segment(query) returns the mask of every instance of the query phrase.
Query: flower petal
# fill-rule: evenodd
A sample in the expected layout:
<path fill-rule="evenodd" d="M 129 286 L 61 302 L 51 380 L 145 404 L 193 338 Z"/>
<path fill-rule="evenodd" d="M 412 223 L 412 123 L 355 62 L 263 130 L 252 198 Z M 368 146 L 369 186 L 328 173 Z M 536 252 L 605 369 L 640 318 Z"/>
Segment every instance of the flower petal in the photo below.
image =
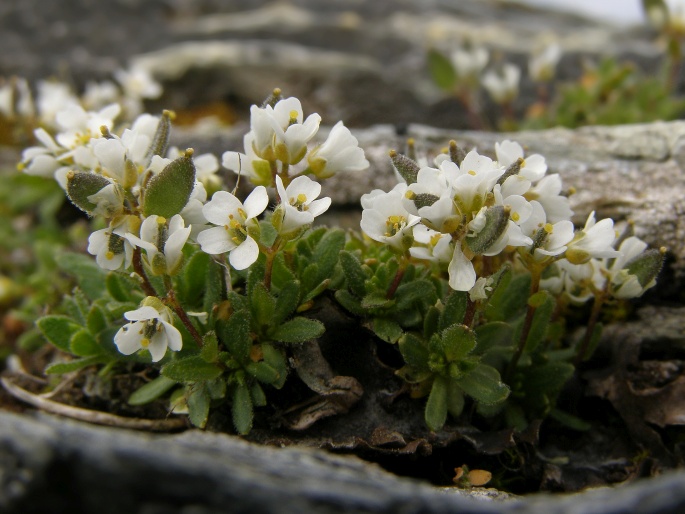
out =
<path fill-rule="evenodd" d="M 232 250 L 236 248 L 236 244 L 231 240 L 227 231 L 223 226 L 208 229 L 198 234 L 197 241 L 201 246 L 201 250 L 209 254 L 221 254 Z"/>
<path fill-rule="evenodd" d="M 230 252 L 229 259 L 230 264 L 237 270 L 242 270 L 247 268 L 256 261 L 259 255 L 259 249 L 255 240 L 248 236 L 242 243 Z"/>

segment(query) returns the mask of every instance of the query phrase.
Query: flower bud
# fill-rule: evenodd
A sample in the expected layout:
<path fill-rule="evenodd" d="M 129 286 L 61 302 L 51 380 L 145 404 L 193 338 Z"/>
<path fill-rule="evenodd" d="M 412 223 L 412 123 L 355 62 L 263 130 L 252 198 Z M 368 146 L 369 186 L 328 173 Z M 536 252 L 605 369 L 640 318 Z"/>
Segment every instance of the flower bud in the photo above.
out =
<path fill-rule="evenodd" d="M 657 276 L 662 269 L 665 258 L 666 248 L 652 249 L 647 250 L 628 263 L 627 268 L 628 273 L 636 276 L 641 286 L 645 287 L 651 283 Z"/>
<path fill-rule="evenodd" d="M 475 235 L 467 235 L 465 240 L 467 248 L 477 255 L 485 253 L 502 235 L 507 228 L 509 217 L 509 209 L 500 205 L 486 208 L 484 215 L 485 218 L 484 225 Z"/>
<path fill-rule="evenodd" d="M 417 163 L 406 156 L 398 153 L 394 150 L 390 150 L 389 155 L 393 165 L 398 172 L 406 182 L 409 185 L 417 182 L 417 178 L 420 167 Z"/>

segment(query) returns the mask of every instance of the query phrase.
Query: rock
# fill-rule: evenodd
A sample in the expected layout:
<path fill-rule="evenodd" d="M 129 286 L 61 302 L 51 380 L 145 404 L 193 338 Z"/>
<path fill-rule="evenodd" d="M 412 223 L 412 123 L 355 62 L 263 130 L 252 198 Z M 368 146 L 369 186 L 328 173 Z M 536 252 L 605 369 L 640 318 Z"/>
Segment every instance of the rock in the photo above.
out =
<path fill-rule="evenodd" d="M 647 30 L 618 28 L 572 15 L 495 0 L 465 0 L 458 2 L 387 0 L 380 2 L 300 0 L 296 2 L 243 1 L 113 0 L 102 6 L 87 0 L 64 0 L 48 7 L 38 0 L 18 2 L 4 2 L 0 9 L 0 76 L 21 75 L 33 80 L 56 76 L 81 88 L 89 80 L 110 78 L 115 69 L 135 64 L 150 70 L 165 86 L 165 95 L 152 108 L 190 109 L 225 102 L 236 108 L 237 116 L 245 120 L 248 105 L 261 102 L 275 86 L 304 100 L 306 108 L 321 113 L 325 119 L 344 119 L 349 126 L 367 126 L 379 123 L 421 123 L 443 127 L 467 127 L 467 119 L 460 102 L 445 95 L 431 83 L 426 66 L 426 50 L 433 46 L 448 52 L 468 39 L 525 67 L 528 54 L 545 34 L 555 36 L 565 51 L 559 70 L 560 79 L 578 78 L 583 58 L 610 54 L 635 61 L 643 68 L 652 71 L 658 66 L 661 50 Z M 518 112 L 535 97 L 535 86 L 524 78 Z"/>
<path fill-rule="evenodd" d="M 353 130 L 371 163 L 368 170 L 333 177 L 323 183 L 323 192 L 332 198 L 334 207 L 340 209 L 327 219 L 332 220 L 343 212 L 346 226 L 358 226 L 361 195 L 377 188 L 387 191 L 397 183 L 388 155 L 390 149 L 404 150 L 407 138 L 414 138 L 419 156 L 434 157 L 453 138 L 466 151 L 476 147 L 479 152 L 494 157 L 495 142 L 511 139 L 523 145 L 527 154 L 538 153 L 546 157 L 550 173 L 560 173 L 566 189 L 572 188 L 577 192 L 570 197 L 576 224 L 583 225 L 590 212 L 595 211 L 598 218 L 610 217 L 617 221 L 634 220 L 636 234 L 655 248 L 665 246 L 673 257 L 672 268 L 680 281 L 685 273 L 685 194 L 685 155 L 683 148 L 685 137 L 685 121 L 611 127 L 595 126 L 573 130 L 560 128 L 538 131 L 502 133 L 448 130 L 413 124 L 400 131 L 389 124 Z M 188 129 L 174 130 L 172 137 L 179 147 L 195 146 L 203 151 L 212 151 L 218 155 L 227 150 L 242 150 L 242 136 L 250 128 L 244 125 L 225 131 L 218 130 L 209 138 Z M 327 130 L 322 128 L 318 137 L 325 140 Z"/>
<path fill-rule="evenodd" d="M 123 512 L 147 514 L 217 514 L 221 512 L 295 513 L 328 514 L 338 512 L 456 514 L 560 513 L 647 514 L 680 512 L 685 506 L 685 472 L 679 472 L 614 488 L 606 488 L 560 497 L 541 495 L 528 498 L 503 499 L 499 494 L 479 490 L 472 494 L 450 488 L 436 488 L 414 481 L 393 476 L 375 466 L 356 459 L 303 448 L 279 448 L 255 446 L 235 437 L 192 430 L 181 434 L 161 436 L 89 425 L 40 414 L 19 415 L 3 412 L 0 423 L 0 511 L 10 514 L 93 512 L 117 514 Z"/>

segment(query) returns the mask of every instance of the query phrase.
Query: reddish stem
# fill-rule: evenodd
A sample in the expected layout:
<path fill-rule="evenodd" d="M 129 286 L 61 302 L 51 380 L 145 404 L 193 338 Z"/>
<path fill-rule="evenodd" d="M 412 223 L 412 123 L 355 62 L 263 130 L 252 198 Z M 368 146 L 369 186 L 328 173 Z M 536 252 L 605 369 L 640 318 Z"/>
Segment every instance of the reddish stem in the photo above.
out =
<path fill-rule="evenodd" d="M 136 274 L 140 276 L 142 280 L 141 286 L 146 296 L 152 296 L 157 297 L 158 295 L 155 289 L 149 280 L 143 266 L 142 259 L 141 250 L 138 246 L 134 250 L 132 261 L 133 267 Z"/>

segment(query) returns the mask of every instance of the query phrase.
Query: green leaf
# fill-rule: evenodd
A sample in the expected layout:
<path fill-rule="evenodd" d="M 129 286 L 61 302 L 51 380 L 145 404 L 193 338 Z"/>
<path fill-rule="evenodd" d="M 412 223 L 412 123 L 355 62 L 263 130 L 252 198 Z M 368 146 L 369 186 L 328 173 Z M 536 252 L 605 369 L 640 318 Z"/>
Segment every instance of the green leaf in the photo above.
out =
<path fill-rule="evenodd" d="M 46 368 L 45 373 L 48 374 L 64 374 L 79 370 L 92 365 L 103 363 L 106 360 L 101 356 L 90 356 L 67 362 L 51 364 Z"/>
<path fill-rule="evenodd" d="M 283 351 L 273 346 L 274 345 L 263 343 L 261 347 L 264 362 L 266 363 L 278 372 L 279 380 L 270 384 L 277 389 L 281 389 L 285 383 L 288 372 L 288 366 Z"/>
<path fill-rule="evenodd" d="M 105 187 L 113 184 L 109 180 L 100 174 L 89 172 L 75 172 L 71 171 L 67 177 L 67 185 L 66 192 L 69 199 L 75 206 L 87 213 L 91 215 L 98 205 L 88 200 L 88 197 L 94 195 Z"/>
<path fill-rule="evenodd" d="M 527 393 L 531 395 L 540 394 L 545 394 L 549 396 L 553 396 L 560 391 L 568 380 L 573 376 L 574 370 L 574 366 L 568 362 L 552 361 L 541 365 L 532 366 L 524 371 L 525 375 L 525 389 Z"/>
<path fill-rule="evenodd" d="M 557 421 L 563 425 L 574 430 L 579 431 L 587 431 L 593 428 L 591 424 L 571 414 L 556 408 L 554 408 L 550 411 L 549 416 Z"/>
<path fill-rule="evenodd" d="M 276 341 L 287 343 L 302 343 L 320 337 L 325 331 L 325 326 L 319 321 L 306 318 L 299 316 L 275 328 L 270 334 L 271 338 Z"/>
<path fill-rule="evenodd" d="M 274 259 L 272 271 L 272 285 L 281 289 L 297 279 L 295 275 L 291 270 L 286 262 L 283 252 L 279 252 Z"/>
<path fill-rule="evenodd" d="M 335 292 L 334 296 L 336 300 L 341 306 L 354 315 L 362 317 L 366 316 L 367 312 L 361 305 L 360 300 L 348 291 L 342 289 Z"/>
<path fill-rule="evenodd" d="M 398 346 L 400 351 L 406 364 L 418 371 L 428 371 L 429 351 L 420 339 L 410 333 L 406 333 L 399 339 Z"/>
<path fill-rule="evenodd" d="M 191 423 L 198 428 L 204 428 L 208 419 L 211 400 L 209 393 L 204 384 L 201 384 L 191 392 L 187 399 L 188 412 Z"/>
<path fill-rule="evenodd" d="M 304 292 L 308 292 L 315 288 L 320 282 L 318 279 L 319 275 L 319 265 L 315 262 L 314 262 L 307 265 L 303 272 L 301 276 L 301 287 Z"/>
<path fill-rule="evenodd" d="M 449 362 L 457 362 L 463 359 L 473 351 L 476 345 L 476 338 L 474 332 L 464 325 L 452 325 L 446 329 L 440 334 L 441 348 L 445 356 Z"/>
<path fill-rule="evenodd" d="M 143 212 L 145 216 L 158 215 L 168 219 L 179 213 L 187 204 L 195 184 L 195 167 L 192 160 L 192 151 L 176 159 L 166 166 L 161 172 L 150 179 L 144 191 Z"/>
<path fill-rule="evenodd" d="M 267 405 L 267 399 L 265 394 L 261 386 L 258 382 L 253 382 L 250 386 L 250 395 L 254 406 L 258 407 L 262 407 Z"/>
<path fill-rule="evenodd" d="M 257 283 L 253 289 L 250 298 L 250 307 L 253 323 L 258 332 L 261 332 L 262 327 L 267 327 L 273 324 L 276 303 L 275 299 L 266 288 L 263 283 Z"/>
<path fill-rule="evenodd" d="M 433 81 L 439 88 L 448 91 L 452 90 L 455 86 L 457 78 L 455 70 L 450 60 L 440 52 L 434 49 L 429 49 L 427 57 L 427 61 L 430 74 Z"/>
<path fill-rule="evenodd" d="M 258 362 L 250 362 L 245 368 L 248 374 L 249 374 L 261 382 L 269 384 L 276 383 L 280 380 L 280 376 L 279 372 L 267 363 L 263 361 Z"/>
<path fill-rule="evenodd" d="M 313 253 L 313 260 L 318 264 L 318 272 L 317 283 L 331 278 L 335 267 L 339 260 L 339 256 L 345 244 L 345 234 L 343 230 L 339 229 L 328 229 L 315 247 Z"/>
<path fill-rule="evenodd" d="M 182 359 L 175 360 L 167 364 L 162 368 L 161 373 L 168 378 L 180 382 L 195 382 L 215 379 L 221 375 L 223 371 L 221 367 L 215 364 L 207 362 L 200 356 L 193 356 Z"/>
<path fill-rule="evenodd" d="M 84 357 L 101 354 L 102 353 L 101 349 L 93 335 L 87 329 L 81 329 L 72 335 L 70 342 L 70 347 L 71 353 L 80 357 Z"/>
<path fill-rule="evenodd" d="M 185 262 L 179 294 L 185 304 L 192 305 L 202 305 L 202 299 L 206 288 L 208 271 L 210 265 L 209 261 L 212 260 L 209 254 L 199 251 L 195 253 Z"/>
<path fill-rule="evenodd" d="M 274 243 L 279 233 L 269 220 L 263 220 L 259 222 L 260 231 L 259 235 L 260 235 L 259 239 L 261 244 L 266 247 L 271 247 Z"/>
<path fill-rule="evenodd" d="M 530 352 L 535 350 L 539 344 L 545 340 L 548 328 L 555 305 L 555 299 L 546 291 L 541 291 L 531 297 L 529 302 L 533 302 L 532 305 L 537 307 L 534 314 L 530 330 L 525 343 L 525 351 Z"/>
<path fill-rule="evenodd" d="M 128 403 L 135 406 L 150 403 L 163 395 L 178 383 L 164 376 L 160 376 L 145 384 L 135 391 L 128 399 Z"/>
<path fill-rule="evenodd" d="M 280 324 L 286 320 L 290 315 L 294 313 L 299 304 L 300 290 L 300 282 L 295 280 L 282 287 L 277 296 L 273 317 L 271 322 L 276 325 Z"/>
<path fill-rule="evenodd" d="M 214 380 L 205 382 L 205 386 L 208 392 L 211 399 L 215 399 L 217 400 L 225 398 L 227 390 L 227 384 L 223 377 L 218 377 L 220 378 Z"/>
<path fill-rule="evenodd" d="M 353 254 L 347 251 L 341 251 L 339 257 L 341 265 L 347 281 L 348 288 L 353 294 L 359 298 L 363 298 L 366 294 L 366 290 L 365 283 L 367 276 L 361 264 Z"/>
<path fill-rule="evenodd" d="M 526 273 L 513 276 L 508 272 L 502 279 L 500 284 L 492 295 L 488 308 L 486 310 L 486 315 L 489 320 L 496 321 L 509 321 L 519 315 L 525 310 L 530 291 L 530 284 L 531 280 L 530 275 Z"/>
<path fill-rule="evenodd" d="M 398 323 L 387 318 L 377 317 L 372 320 L 371 327 L 374 333 L 383 341 L 394 344 L 399 340 L 403 333 L 402 329 Z"/>
<path fill-rule="evenodd" d="M 504 206 L 496 205 L 488 208 L 485 212 L 485 225 L 480 232 L 474 235 L 467 235 L 465 239 L 467 247 L 475 254 L 479 255 L 485 252 L 497 241 L 507 228 L 509 220 L 509 214 Z"/>
<path fill-rule="evenodd" d="M 448 383 L 447 392 L 447 409 L 450 415 L 456 418 L 462 414 L 465 404 L 465 399 L 461 389 L 455 385 L 454 380 L 450 379 Z"/>
<path fill-rule="evenodd" d="M 426 312 L 424 317 L 423 328 L 423 334 L 424 338 L 428 340 L 434 334 L 438 331 L 439 324 L 440 312 L 435 306 L 431 306 Z"/>
<path fill-rule="evenodd" d="M 425 421 L 430 430 L 435 431 L 441 430 L 446 421 L 448 408 L 447 405 L 447 379 L 437 376 L 434 381 L 426 404 L 425 413 Z"/>
<path fill-rule="evenodd" d="M 452 290 L 448 296 L 445 303 L 444 308 L 440 317 L 439 328 L 441 331 L 454 324 L 462 324 L 467 308 L 467 292 L 457 291 Z"/>
<path fill-rule="evenodd" d="M 163 111 L 163 112 L 150 145 L 147 150 L 145 157 L 146 168 L 150 164 L 152 157 L 156 155 L 164 157 L 166 154 L 170 135 L 171 125 L 171 119 L 173 115 L 170 111 Z"/>
<path fill-rule="evenodd" d="M 201 358 L 207 362 L 213 363 L 217 362 L 219 354 L 217 334 L 213 331 L 209 331 L 204 335 L 202 343 L 202 347 L 200 353 Z"/>
<path fill-rule="evenodd" d="M 396 289 L 395 297 L 397 302 L 396 306 L 398 310 L 402 310 L 410 308 L 416 302 L 423 301 L 429 304 L 434 304 L 437 298 L 434 285 L 431 281 L 424 279 L 419 279 L 408 282 L 401 285 Z"/>
<path fill-rule="evenodd" d="M 237 311 L 227 320 L 217 320 L 216 327 L 218 337 L 228 350 L 233 358 L 240 362 L 246 362 L 249 358 L 252 345 L 252 340 L 250 337 L 250 322 L 249 315 L 244 311 Z"/>
<path fill-rule="evenodd" d="M 100 268 L 92 258 L 84 255 L 73 253 L 64 253 L 57 256 L 56 261 L 59 267 L 76 278 L 80 288 L 90 300 L 96 300 L 103 296 L 105 292 L 105 271 Z"/>
<path fill-rule="evenodd" d="M 478 402 L 491 405 L 505 400 L 508 396 L 510 392 L 508 386 L 501 382 L 500 374 L 496 369 L 481 363 L 473 370 L 463 377 L 455 381 L 458 386 L 468 395 Z"/>
<path fill-rule="evenodd" d="M 603 323 L 596 323 L 593 328 L 589 343 L 582 358 L 583 362 L 584 361 L 588 360 L 594 353 L 601 340 L 601 336 L 603 331 Z"/>
<path fill-rule="evenodd" d="M 201 296 L 204 295 L 204 300 L 202 308 L 203 312 L 212 313 L 213 311 L 213 307 L 221 302 L 224 296 L 224 285 L 223 268 L 213 259 L 208 259 L 207 271 L 204 290 L 202 291 Z"/>
<path fill-rule="evenodd" d="M 233 397 L 232 412 L 233 422 L 237 432 L 242 435 L 245 435 L 249 433 L 252 427 L 253 417 L 253 407 L 251 395 L 248 387 L 244 384 L 238 384 L 234 391 Z"/>
<path fill-rule="evenodd" d="M 513 327 L 507 323 L 497 321 L 485 324 L 480 326 L 475 329 L 477 344 L 475 351 L 478 355 L 483 355 L 489 350 L 494 347 L 507 346 L 511 346 L 513 342 Z"/>
<path fill-rule="evenodd" d="M 379 291 L 375 291 L 368 294 L 362 299 L 361 304 L 362 308 L 367 309 L 378 309 L 385 308 L 395 305 L 395 299 L 388 299 L 384 293 Z"/>
<path fill-rule="evenodd" d="M 49 342 L 62 351 L 69 353 L 71 349 L 70 341 L 72 336 L 77 332 L 83 328 L 77 324 L 69 317 L 58 315 L 51 315 L 40 318 L 36 323 L 37 326 Z"/>
<path fill-rule="evenodd" d="M 91 307 L 87 317 L 87 327 L 89 331 L 93 334 L 95 334 L 106 328 L 107 324 L 108 324 L 106 315 L 104 309 L 99 306 L 94 304 Z"/>

